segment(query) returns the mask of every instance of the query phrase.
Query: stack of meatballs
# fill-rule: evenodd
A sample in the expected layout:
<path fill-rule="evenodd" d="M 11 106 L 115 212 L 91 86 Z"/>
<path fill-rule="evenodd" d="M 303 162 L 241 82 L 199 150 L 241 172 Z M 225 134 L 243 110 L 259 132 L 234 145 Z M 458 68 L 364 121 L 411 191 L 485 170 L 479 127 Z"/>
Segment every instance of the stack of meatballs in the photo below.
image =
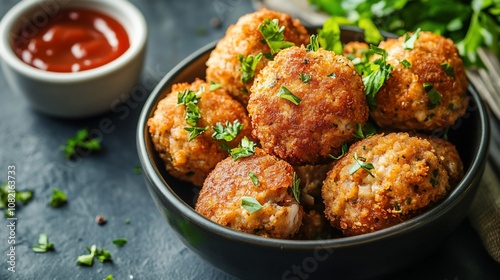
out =
<path fill-rule="evenodd" d="M 451 142 L 431 135 L 453 125 L 466 111 L 469 102 L 465 70 L 457 49 L 451 40 L 428 32 L 418 32 L 410 49 L 406 43 L 411 34 L 383 41 L 377 46 L 387 52 L 386 62 L 392 66 L 390 75 L 375 96 L 376 107 L 368 105 L 363 76 L 356 68 L 353 58 L 359 58 L 371 48 L 363 42 L 346 43 L 343 55 L 321 48 L 311 48 L 313 38 L 303 26 L 289 15 L 265 9 L 243 16 L 230 27 L 211 53 L 207 62 L 206 78 L 174 85 L 164 99 L 160 101 L 148 124 L 152 140 L 169 173 L 200 188 L 195 208 L 198 213 L 217 223 L 240 231 L 265 237 L 287 239 L 315 239 L 357 235 L 377 231 L 400 223 L 425 211 L 441 201 L 456 186 L 463 176 L 463 164 L 455 147 Z M 276 23 L 274 40 L 287 44 L 272 42 L 264 36 L 262 25 Z M 230 137 L 215 137 L 225 125 Z M 370 123 L 377 128 L 377 133 L 363 133 Z"/>

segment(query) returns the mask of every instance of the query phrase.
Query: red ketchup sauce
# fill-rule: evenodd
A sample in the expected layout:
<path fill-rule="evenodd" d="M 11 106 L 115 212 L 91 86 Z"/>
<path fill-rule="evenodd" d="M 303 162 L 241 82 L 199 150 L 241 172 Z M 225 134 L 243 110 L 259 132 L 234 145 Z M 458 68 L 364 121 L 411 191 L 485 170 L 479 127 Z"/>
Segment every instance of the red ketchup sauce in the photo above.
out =
<path fill-rule="evenodd" d="M 47 71 L 58 72 L 77 72 L 99 67 L 117 58 L 127 50 L 130 45 L 128 36 L 123 26 L 110 16 L 94 10 L 79 8 L 62 9 L 57 15 L 48 19 L 47 23 L 42 26 L 36 25 L 32 22 L 27 23 L 19 30 L 14 39 L 12 48 L 20 59 L 31 66 Z"/>

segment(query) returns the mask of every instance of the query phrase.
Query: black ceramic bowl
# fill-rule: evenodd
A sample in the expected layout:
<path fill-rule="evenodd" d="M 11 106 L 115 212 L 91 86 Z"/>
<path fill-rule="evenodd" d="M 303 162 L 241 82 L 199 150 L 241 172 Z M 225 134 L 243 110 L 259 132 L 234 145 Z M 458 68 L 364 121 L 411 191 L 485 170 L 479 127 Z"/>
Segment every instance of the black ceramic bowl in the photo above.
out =
<path fill-rule="evenodd" d="M 164 164 L 156 152 L 147 128 L 147 121 L 152 115 L 159 101 L 170 91 L 173 84 L 181 82 L 192 82 L 196 77 L 205 78 L 205 63 L 216 42 L 202 48 L 187 58 L 165 76 L 151 94 L 144 107 L 139 120 L 137 134 L 137 147 L 149 191 L 161 213 L 167 222 L 175 231 L 182 242 L 209 263 L 231 275 L 244 279 L 354 279 L 375 278 L 385 276 L 416 263 L 434 251 L 439 245 L 464 219 L 481 180 L 488 152 L 489 124 L 485 107 L 473 87 L 469 87 L 471 101 L 467 112 L 449 132 L 449 138 L 457 147 L 465 166 L 465 175 L 460 183 L 445 200 L 424 214 L 395 226 L 372 233 L 352 237 L 324 240 L 309 240 L 305 241 L 272 239 L 239 232 L 219 225 L 205 218 L 193 210 L 198 189 L 190 184 L 175 179 L 166 172 Z M 363 40 L 362 33 L 356 28 L 343 28 L 342 33 L 343 41 Z"/>

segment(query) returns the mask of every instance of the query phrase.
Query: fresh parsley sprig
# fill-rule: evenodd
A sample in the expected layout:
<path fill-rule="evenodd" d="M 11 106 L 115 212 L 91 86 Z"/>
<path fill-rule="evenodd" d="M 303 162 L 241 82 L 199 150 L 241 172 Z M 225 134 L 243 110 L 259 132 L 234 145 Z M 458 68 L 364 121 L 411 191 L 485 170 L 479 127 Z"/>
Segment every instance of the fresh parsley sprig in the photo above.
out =
<path fill-rule="evenodd" d="M 258 64 L 263 56 L 263 55 L 264 54 L 260 53 L 256 55 L 249 55 L 246 57 L 240 54 L 238 56 L 238 60 L 240 61 L 241 65 L 238 70 L 242 72 L 241 81 L 241 82 L 245 84 L 253 81 L 253 80 L 255 76 L 255 72 Z"/>
<path fill-rule="evenodd" d="M 219 140 L 223 140 L 227 142 L 229 142 L 235 139 L 244 127 L 239 121 L 240 120 L 236 120 L 232 123 L 226 120 L 225 127 L 222 123 L 218 122 L 217 122 L 215 126 L 212 126 L 214 133 L 212 134 L 212 138 Z"/>
<path fill-rule="evenodd" d="M 298 106 L 301 101 L 301 99 L 292 93 L 289 89 L 284 86 L 281 86 L 277 94 L 277 96 L 281 98 L 289 101 Z"/>
<path fill-rule="evenodd" d="M 264 19 L 264 20 L 259 26 L 259 30 L 263 36 L 265 41 L 270 48 L 272 55 L 277 54 L 280 50 L 294 46 L 295 44 L 292 42 L 285 41 L 284 38 L 283 32 L 285 28 L 284 26 L 279 27 L 279 22 L 277 18 L 272 20 L 268 19 Z"/>
<path fill-rule="evenodd" d="M 370 45 L 370 49 L 369 51 L 371 55 L 377 54 L 381 57 L 372 62 L 368 62 L 363 65 L 361 72 L 363 82 L 365 86 L 365 92 L 367 99 L 370 108 L 376 108 L 377 104 L 375 99 L 376 95 L 385 82 L 389 78 L 394 67 L 386 61 L 388 54 L 385 50 L 374 45 Z"/>
<path fill-rule="evenodd" d="M 263 206 L 253 197 L 245 196 L 243 196 L 241 200 L 241 206 L 251 214 L 252 214 L 262 209 Z"/>
<path fill-rule="evenodd" d="M 60 207 L 66 204 L 67 202 L 67 197 L 66 193 L 56 188 L 53 188 L 52 196 L 51 196 L 49 204 L 51 207 L 56 208 Z"/>
<path fill-rule="evenodd" d="M 362 169 L 366 171 L 370 176 L 375 177 L 371 171 L 370 170 L 374 169 L 374 167 L 372 163 L 366 163 L 366 158 L 358 156 L 357 153 L 354 153 L 353 159 L 354 157 L 354 163 L 349 169 L 349 174 L 351 175 L 355 173 L 360 169 Z"/>
<path fill-rule="evenodd" d="M 229 150 L 229 152 L 233 160 L 236 160 L 243 157 L 247 157 L 253 155 L 255 152 L 255 144 L 254 142 L 250 140 L 245 136 L 246 137 L 243 137 L 238 147 Z"/>

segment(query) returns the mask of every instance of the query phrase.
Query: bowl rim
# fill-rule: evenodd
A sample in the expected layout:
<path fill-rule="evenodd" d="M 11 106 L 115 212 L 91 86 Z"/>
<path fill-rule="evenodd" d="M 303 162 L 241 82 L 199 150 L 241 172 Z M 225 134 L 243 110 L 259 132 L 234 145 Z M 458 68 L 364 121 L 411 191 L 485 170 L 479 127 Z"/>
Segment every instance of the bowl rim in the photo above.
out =
<path fill-rule="evenodd" d="M 221 235 L 240 242 L 279 249 L 288 248 L 286 249 L 304 250 L 314 248 L 338 248 L 356 246 L 414 231 L 423 223 L 436 220 L 457 204 L 466 195 L 473 190 L 473 182 L 477 180 L 476 176 L 483 173 L 485 163 L 487 159 L 490 131 L 488 113 L 485 105 L 473 85 L 469 82 L 468 89 L 472 97 L 471 101 L 476 105 L 479 121 L 481 125 L 481 134 L 479 138 L 479 145 L 472 158 L 471 163 L 460 182 L 448 195 L 445 199 L 431 209 L 413 218 L 396 225 L 370 233 L 360 235 L 330 239 L 312 240 L 295 240 L 271 238 L 267 238 L 238 231 L 218 224 L 206 218 L 197 212 L 177 195 L 163 178 L 159 170 L 152 163 L 152 159 L 148 154 L 146 147 L 147 120 L 159 101 L 165 87 L 170 80 L 176 77 L 177 73 L 188 67 L 190 63 L 201 57 L 214 48 L 217 40 L 206 45 L 189 55 L 169 71 L 157 85 L 146 101 L 139 117 L 136 131 L 138 155 L 143 168 L 143 174 L 170 204 L 187 219 L 205 230 L 217 235 Z M 360 31 L 358 27 L 342 26 L 340 30 L 353 31 Z"/>
<path fill-rule="evenodd" d="M 21 74 L 35 80 L 57 83 L 69 83 L 78 82 L 95 79 L 109 74 L 128 65 L 133 60 L 140 55 L 146 44 L 148 29 L 146 21 L 141 11 L 134 5 L 128 1 L 124 0 L 115 0 L 111 1 L 101 0 L 69 0 L 61 1 L 51 0 L 47 1 L 39 0 L 23 0 L 14 5 L 3 17 L 0 22 L 0 59 Z M 34 16 L 36 12 L 41 11 L 48 13 L 41 6 L 44 2 L 53 3 L 59 8 L 70 7 L 81 7 L 103 12 L 110 15 L 114 19 L 118 21 L 125 29 L 129 38 L 129 47 L 125 52 L 115 59 L 103 65 L 83 71 L 75 72 L 56 72 L 39 69 L 29 65 L 17 57 L 10 44 L 12 35 L 16 32 L 14 28 L 22 23 L 17 22 L 24 17 Z M 117 11 L 111 15 L 108 10 Z M 133 30 L 126 27 L 132 26 Z M 122 13 L 124 16 L 117 16 Z"/>

